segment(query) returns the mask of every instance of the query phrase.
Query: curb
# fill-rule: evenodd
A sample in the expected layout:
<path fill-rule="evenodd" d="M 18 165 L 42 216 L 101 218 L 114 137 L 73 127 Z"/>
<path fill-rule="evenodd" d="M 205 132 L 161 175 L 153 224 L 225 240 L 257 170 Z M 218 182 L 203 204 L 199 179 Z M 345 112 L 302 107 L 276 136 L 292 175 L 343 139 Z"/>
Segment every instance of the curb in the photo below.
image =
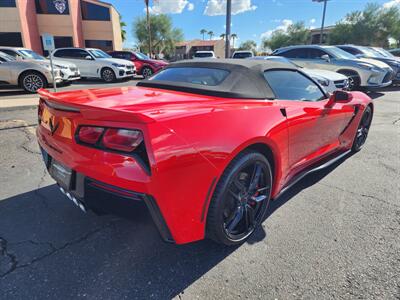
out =
<path fill-rule="evenodd" d="M 0 112 L 6 112 L 19 110 L 34 109 L 35 109 L 39 106 L 37 105 L 22 105 L 20 106 L 12 106 L 4 107 L 0 107 Z"/>

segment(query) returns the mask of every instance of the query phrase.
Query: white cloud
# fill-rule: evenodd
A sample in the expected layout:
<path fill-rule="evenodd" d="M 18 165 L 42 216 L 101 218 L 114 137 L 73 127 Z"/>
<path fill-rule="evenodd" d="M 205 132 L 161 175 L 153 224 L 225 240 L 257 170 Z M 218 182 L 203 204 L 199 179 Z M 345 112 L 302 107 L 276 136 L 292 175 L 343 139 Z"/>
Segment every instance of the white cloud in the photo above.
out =
<path fill-rule="evenodd" d="M 189 11 L 190 11 L 194 9 L 194 4 L 189 2 L 188 0 L 175 0 L 167 1 L 163 0 L 153 1 L 153 6 L 149 7 L 150 12 L 154 14 L 178 14 L 182 13 L 186 6 Z"/>
<path fill-rule="evenodd" d="M 400 6 L 400 0 L 391 0 L 391 1 L 384 3 L 383 6 L 385 8 L 390 8 L 396 6 Z"/>
<path fill-rule="evenodd" d="M 293 21 L 289 19 L 285 19 L 281 21 L 281 24 L 274 29 L 273 30 L 269 30 L 261 34 L 260 38 L 263 39 L 265 39 L 270 38 L 273 32 L 273 31 L 278 30 L 282 30 L 286 32 L 289 26 L 293 24 Z"/>
<path fill-rule="evenodd" d="M 311 23 L 309 24 L 314 24 L 316 21 L 315 17 L 314 19 L 313 17 L 309 22 Z"/>
<path fill-rule="evenodd" d="M 189 11 L 193 11 L 194 9 L 194 4 L 192 3 L 188 3 L 187 8 Z"/>
<path fill-rule="evenodd" d="M 206 15 L 210 16 L 225 15 L 226 13 L 226 0 L 208 0 L 204 13 Z M 248 11 L 252 11 L 256 9 L 258 7 L 252 4 L 252 0 L 232 0 L 232 14 L 234 15 L 242 13 Z"/>

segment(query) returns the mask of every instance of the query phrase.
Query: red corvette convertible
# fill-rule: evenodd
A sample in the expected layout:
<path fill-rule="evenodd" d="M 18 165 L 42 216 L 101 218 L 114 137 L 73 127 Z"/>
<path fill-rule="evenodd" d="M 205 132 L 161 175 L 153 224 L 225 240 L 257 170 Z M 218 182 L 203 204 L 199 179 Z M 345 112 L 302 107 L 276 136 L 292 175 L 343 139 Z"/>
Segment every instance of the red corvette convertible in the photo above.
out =
<path fill-rule="evenodd" d="M 38 113 L 39 124 L 37 134 L 46 167 L 65 195 L 83 210 L 90 209 L 98 213 L 120 213 L 135 205 L 146 204 L 163 239 L 180 244 L 191 242 L 208 237 L 222 244 L 232 245 L 244 242 L 262 221 L 271 199 L 275 199 L 292 185 L 307 174 L 330 164 L 350 152 L 360 150 L 366 140 L 374 109 L 370 98 L 361 92 L 326 94 L 320 86 L 300 70 L 280 62 L 245 60 L 183 61 L 170 65 L 149 79 L 139 82 L 137 87 L 98 89 L 52 93 L 41 89 Z"/>

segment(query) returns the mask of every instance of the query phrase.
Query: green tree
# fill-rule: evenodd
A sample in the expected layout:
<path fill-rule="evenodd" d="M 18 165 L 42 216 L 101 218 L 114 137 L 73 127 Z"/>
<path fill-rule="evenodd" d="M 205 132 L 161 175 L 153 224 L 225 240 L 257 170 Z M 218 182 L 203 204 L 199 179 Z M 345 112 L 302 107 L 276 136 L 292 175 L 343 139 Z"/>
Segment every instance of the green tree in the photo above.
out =
<path fill-rule="evenodd" d="M 274 50 L 278 48 L 287 46 L 292 45 L 298 45 L 307 44 L 310 39 L 310 29 L 306 28 L 304 22 L 297 22 L 287 27 L 287 31 L 280 29 L 276 29 L 278 30 L 273 31 L 270 37 L 262 41 L 263 48 L 270 48 Z"/>
<path fill-rule="evenodd" d="M 398 43 L 400 39 L 400 13 L 398 7 L 384 8 L 376 4 L 370 4 L 367 4 L 363 11 L 355 11 L 346 15 L 345 18 L 338 22 L 332 31 L 329 37 L 330 44 L 340 44 L 349 43 L 370 46 L 380 46 L 384 47 L 388 46 L 388 39 L 391 38 L 395 39 Z"/>
<path fill-rule="evenodd" d="M 121 20 L 121 17 L 120 19 L 121 35 L 121 36 L 123 43 L 126 39 L 126 32 L 125 27 L 127 26 L 125 22 Z"/>
<path fill-rule="evenodd" d="M 214 36 L 214 32 L 213 31 L 209 31 L 207 34 L 209 35 L 210 39 L 211 41 L 213 36 Z"/>
<path fill-rule="evenodd" d="M 175 50 L 175 44 L 183 40 L 183 34 L 182 30 L 177 28 L 173 28 L 172 21 L 170 17 L 166 15 L 161 14 L 159 15 L 150 15 L 151 29 L 152 47 L 153 51 L 158 52 L 158 53 L 163 52 L 167 57 L 173 54 Z M 133 26 L 133 35 L 137 40 L 139 45 L 143 52 L 148 53 L 148 34 L 146 17 L 139 17 L 134 20 Z"/>
<path fill-rule="evenodd" d="M 223 32 L 220 36 L 221 39 L 224 40 L 225 40 L 226 34 L 224 33 Z"/>
<path fill-rule="evenodd" d="M 200 32 L 201 36 L 202 34 L 202 39 L 205 40 L 205 34 L 209 33 L 207 32 L 209 31 L 205 29 L 201 29 Z"/>
<path fill-rule="evenodd" d="M 249 50 L 255 53 L 257 49 L 257 43 L 255 41 L 251 40 L 247 40 L 247 41 L 241 43 L 239 47 L 238 46 L 238 50 Z"/>
<path fill-rule="evenodd" d="M 232 35 L 231 33 L 232 45 L 233 50 L 235 47 L 234 48 L 235 42 L 235 41 L 238 37 L 236 33 L 233 33 Z"/>

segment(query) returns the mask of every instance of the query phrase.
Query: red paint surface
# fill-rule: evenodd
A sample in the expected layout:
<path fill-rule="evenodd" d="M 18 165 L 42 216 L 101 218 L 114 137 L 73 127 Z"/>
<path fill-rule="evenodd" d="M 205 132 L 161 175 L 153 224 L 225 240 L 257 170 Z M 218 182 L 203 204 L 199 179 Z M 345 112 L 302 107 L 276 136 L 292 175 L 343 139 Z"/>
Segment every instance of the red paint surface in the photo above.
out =
<path fill-rule="evenodd" d="M 52 137 L 47 124 L 42 123 L 37 130 L 39 143 L 51 156 L 79 172 L 99 181 L 125 189 L 152 195 L 159 206 L 174 239 L 178 243 L 186 243 L 204 238 L 205 224 L 201 217 L 208 190 L 214 178 L 218 180 L 229 163 L 239 152 L 254 144 L 263 144 L 270 148 L 274 157 L 274 175 L 273 198 L 299 172 L 329 155 L 350 149 L 362 114 L 371 99 L 363 93 L 354 92 L 352 102 L 328 104 L 328 99 L 317 102 L 285 101 L 271 101 L 244 99 L 229 99 L 139 87 L 99 89 L 63 92 L 52 94 L 42 90 L 40 95 L 48 101 L 79 108 L 81 113 L 58 111 L 45 106 L 43 120 L 51 117 L 60 122 L 60 127 Z M 121 154 L 106 152 L 77 144 L 72 138 L 78 125 L 93 125 L 142 130 L 151 166 L 151 176 L 146 173 L 134 158 Z M 356 106 L 360 108 L 349 127 Z M 281 110 L 286 109 L 287 117 L 282 116 Z"/>

